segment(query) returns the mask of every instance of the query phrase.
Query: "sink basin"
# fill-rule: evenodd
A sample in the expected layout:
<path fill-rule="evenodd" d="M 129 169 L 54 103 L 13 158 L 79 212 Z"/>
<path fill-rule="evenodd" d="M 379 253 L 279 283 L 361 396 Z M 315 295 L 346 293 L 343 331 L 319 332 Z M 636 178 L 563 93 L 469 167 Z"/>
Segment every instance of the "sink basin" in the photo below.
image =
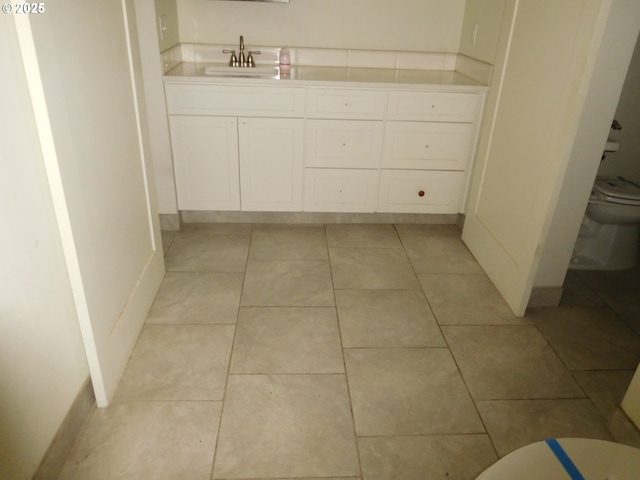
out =
<path fill-rule="evenodd" d="M 204 68 L 204 74 L 208 76 L 223 77 L 248 78 L 277 78 L 279 74 L 279 71 L 277 67 L 232 67 L 224 65 L 215 65 L 213 66 L 208 66 Z"/>

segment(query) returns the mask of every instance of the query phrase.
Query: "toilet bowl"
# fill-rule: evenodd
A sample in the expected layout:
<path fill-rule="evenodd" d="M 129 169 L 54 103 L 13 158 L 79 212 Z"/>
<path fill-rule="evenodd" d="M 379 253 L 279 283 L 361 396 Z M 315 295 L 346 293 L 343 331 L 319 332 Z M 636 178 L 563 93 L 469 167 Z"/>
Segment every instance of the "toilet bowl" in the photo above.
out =
<path fill-rule="evenodd" d="M 575 270 L 618 270 L 632 267 L 637 264 L 640 235 L 640 180 L 632 180 L 621 177 L 597 177 L 575 245 L 569 268 Z"/>
<path fill-rule="evenodd" d="M 528 445 L 510 453 L 484 471 L 476 480 L 586 480 L 637 480 L 640 476 L 640 449 L 608 441 L 582 438 L 562 438 L 543 441 Z"/>

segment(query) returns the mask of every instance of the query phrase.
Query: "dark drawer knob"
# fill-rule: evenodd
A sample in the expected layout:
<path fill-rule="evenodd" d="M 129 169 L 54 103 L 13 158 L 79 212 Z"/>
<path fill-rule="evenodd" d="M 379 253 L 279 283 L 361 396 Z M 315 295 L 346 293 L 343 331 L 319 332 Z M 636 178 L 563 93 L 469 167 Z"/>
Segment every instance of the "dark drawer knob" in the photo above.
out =
<path fill-rule="evenodd" d="M 418 193 L 419 197 L 424 197 L 425 193 L 423 190 L 420 190 Z"/>

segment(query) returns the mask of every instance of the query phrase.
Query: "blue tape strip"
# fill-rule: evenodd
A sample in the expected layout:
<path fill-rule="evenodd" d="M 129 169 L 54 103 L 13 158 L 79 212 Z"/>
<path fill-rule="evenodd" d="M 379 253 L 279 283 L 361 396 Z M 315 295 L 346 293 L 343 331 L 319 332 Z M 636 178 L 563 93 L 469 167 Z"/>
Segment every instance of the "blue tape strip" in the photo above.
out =
<path fill-rule="evenodd" d="M 547 439 L 546 442 L 549 447 L 565 469 L 568 474 L 572 480 L 585 480 L 585 478 L 580 472 L 576 466 L 562 447 L 556 439 Z"/>

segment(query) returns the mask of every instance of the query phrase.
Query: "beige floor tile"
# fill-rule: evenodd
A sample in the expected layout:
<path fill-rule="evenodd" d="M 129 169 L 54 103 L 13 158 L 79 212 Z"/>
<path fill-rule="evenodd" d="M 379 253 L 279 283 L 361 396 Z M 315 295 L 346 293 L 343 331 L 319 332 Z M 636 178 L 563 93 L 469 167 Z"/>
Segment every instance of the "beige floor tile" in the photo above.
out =
<path fill-rule="evenodd" d="M 474 400 L 487 399 L 518 399 L 583 397 L 584 393 L 555 353 L 534 326 L 445 326 L 443 332 Z"/>
<path fill-rule="evenodd" d="M 232 324 L 236 322 L 244 275 L 240 273 L 205 273 L 183 272 L 167 272 L 147 318 L 147 323 L 196 324 Z"/>
<path fill-rule="evenodd" d="M 531 309 L 527 314 L 570 370 L 624 369 L 635 369 L 640 361 L 640 337 L 607 307 L 564 307 L 551 309 Z"/>
<path fill-rule="evenodd" d="M 390 248 L 330 248 L 330 256 L 334 285 L 335 289 L 414 289 L 419 288 L 419 284 L 411 266 L 403 250 Z"/>
<path fill-rule="evenodd" d="M 604 306 L 605 304 L 601 297 L 594 292 L 581 278 L 575 271 L 569 270 L 567 273 L 563 286 L 563 292 L 560 304 L 562 306 Z"/>
<path fill-rule="evenodd" d="M 608 290 L 597 292 L 607 305 L 616 313 L 640 336 L 640 291 L 636 290 Z"/>
<path fill-rule="evenodd" d="M 620 405 L 634 374 L 634 370 L 616 371 L 607 370 L 605 371 L 587 371 L 573 372 L 574 377 L 590 398 L 602 414 L 605 419 L 610 419 L 615 409 Z"/>
<path fill-rule="evenodd" d="M 243 292 L 241 300 L 241 306 L 334 306 L 334 300 L 329 263 L 325 261 L 284 261 L 250 260 L 247 265 Z"/>
<path fill-rule="evenodd" d="M 240 311 L 236 332 L 230 370 L 231 373 L 345 373 L 338 324 L 335 309 L 323 307 L 243 307 Z"/>
<path fill-rule="evenodd" d="M 403 239 L 403 244 L 416 273 L 432 273 L 436 274 L 459 273 L 465 274 L 470 273 L 483 273 L 483 271 L 471 253 L 460 239 L 449 236 L 409 236 Z"/>
<path fill-rule="evenodd" d="M 366 480 L 416 480 L 435 479 L 470 480 L 475 478 L 498 459 L 489 437 L 485 435 L 473 434 L 475 435 L 446 435 L 395 437 L 373 437 L 359 438 L 358 442 L 360 451 L 363 475 Z"/>
<path fill-rule="evenodd" d="M 437 320 L 440 325 L 476 325 L 509 324 L 517 325 L 530 324 L 529 320 L 515 316 L 486 275 L 482 274 L 419 274 L 418 277 L 424 292 Z"/>
<path fill-rule="evenodd" d="M 213 474 L 213 479 L 252 478 L 344 477 L 360 476 L 356 443 L 350 411 L 345 375 L 230 375 L 226 395 Z"/>
<path fill-rule="evenodd" d="M 354 347 L 446 347 L 446 343 L 422 293 L 417 290 L 339 290 L 335 292 L 343 344 L 345 348 Z"/>
<path fill-rule="evenodd" d="M 163 253 L 166 254 L 169 248 L 173 242 L 177 234 L 177 231 L 174 231 L 164 230 L 162 231 L 161 232 L 161 240 L 163 247 Z"/>
<path fill-rule="evenodd" d="M 224 393 L 224 389 L 229 363 L 234 331 L 233 325 L 146 325 L 142 331 L 130 358 L 114 397 L 114 401 L 133 400 L 222 400 Z"/>
<path fill-rule="evenodd" d="M 323 225 L 277 225 L 266 224 L 254 226 L 249 258 L 264 260 L 328 260 L 328 253 L 324 229 Z"/>
<path fill-rule="evenodd" d="M 166 480 L 209 480 L 221 407 L 221 402 L 127 402 L 111 404 L 107 409 L 96 409 L 89 417 L 61 473 L 59 480 L 138 480 L 143 479 Z"/>
<path fill-rule="evenodd" d="M 606 428 L 604 419 L 589 399 L 554 399 L 549 400 L 480 401 L 476 403 L 479 411 L 500 457 L 505 455 L 516 449 L 532 443 L 550 438 L 571 437 L 579 437 L 611 440 Z"/>
<path fill-rule="evenodd" d="M 513 315 L 484 273 L 470 273 L 475 266 L 460 238 L 460 229 L 456 225 L 376 224 L 286 225 L 188 224 L 180 232 L 162 233 L 168 272 L 111 406 L 93 412 L 65 466 L 61 479 L 210 479 L 219 425 L 221 429 L 214 479 L 349 480 L 440 478 L 470 480 L 496 458 L 489 437 L 501 456 L 517 447 L 549 437 L 570 436 L 608 438 L 605 422 L 621 398 L 640 358 L 633 329 L 640 333 L 639 307 L 640 267 L 620 272 L 568 272 L 562 305 L 586 308 L 531 311 L 524 320 Z M 559 358 L 578 368 L 613 368 L 617 370 L 585 370 L 569 372 Z M 467 389 L 480 394 L 477 411 Z M 605 303 L 618 315 L 602 315 Z M 451 352 L 446 344 L 434 317 L 443 327 Z M 499 400 L 494 396 L 516 396 L 522 400 Z M 539 395 L 576 397 L 535 399 Z M 356 440 L 353 415 L 361 436 Z"/>
<path fill-rule="evenodd" d="M 165 258 L 166 271 L 201 272 L 243 272 L 245 268 L 249 249 L 250 234 L 236 235 L 213 234 L 206 232 L 197 232 L 179 233 L 176 237 L 168 251 Z"/>
<path fill-rule="evenodd" d="M 590 287 L 594 290 L 640 290 L 640 263 L 636 267 L 624 270 L 610 271 L 583 270 L 574 272 Z"/>
<path fill-rule="evenodd" d="M 411 349 L 345 349 L 345 359 L 357 432 L 358 436 L 431 434 L 442 433 L 484 433 L 483 427 L 448 349 Z"/>
<path fill-rule="evenodd" d="M 388 224 L 328 224 L 325 228 L 329 247 L 347 247 L 370 248 L 402 248 L 396 231 L 392 225 Z"/>

